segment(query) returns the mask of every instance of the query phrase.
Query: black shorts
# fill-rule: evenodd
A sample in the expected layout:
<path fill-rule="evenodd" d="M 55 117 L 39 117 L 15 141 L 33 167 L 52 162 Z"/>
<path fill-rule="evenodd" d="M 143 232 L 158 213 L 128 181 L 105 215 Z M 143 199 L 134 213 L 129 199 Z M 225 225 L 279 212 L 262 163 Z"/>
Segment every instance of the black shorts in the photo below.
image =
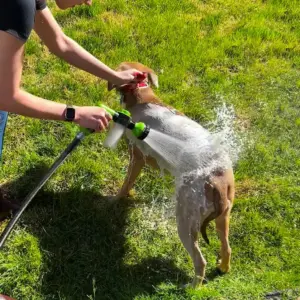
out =
<path fill-rule="evenodd" d="M 34 26 L 35 16 L 37 10 L 43 10 L 46 6 L 46 0 L 0 0 L 0 30 L 4 31 L 11 34 L 17 38 L 23 41 L 27 40 Z"/>

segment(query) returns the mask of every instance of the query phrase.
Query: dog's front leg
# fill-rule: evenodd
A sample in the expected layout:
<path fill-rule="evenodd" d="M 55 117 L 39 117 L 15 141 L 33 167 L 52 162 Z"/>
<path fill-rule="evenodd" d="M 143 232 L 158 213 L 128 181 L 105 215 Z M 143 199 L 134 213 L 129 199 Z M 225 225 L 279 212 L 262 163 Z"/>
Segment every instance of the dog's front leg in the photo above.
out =
<path fill-rule="evenodd" d="M 115 198 L 117 200 L 125 197 L 128 196 L 129 192 L 133 186 L 136 179 L 145 165 L 145 161 L 144 157 L 142 153 L 136 146 L 131 146 L 130 144 L 129 148 L 130 156 L 130 161 L 127 173 L 127 175 L 122 187 Z"/>

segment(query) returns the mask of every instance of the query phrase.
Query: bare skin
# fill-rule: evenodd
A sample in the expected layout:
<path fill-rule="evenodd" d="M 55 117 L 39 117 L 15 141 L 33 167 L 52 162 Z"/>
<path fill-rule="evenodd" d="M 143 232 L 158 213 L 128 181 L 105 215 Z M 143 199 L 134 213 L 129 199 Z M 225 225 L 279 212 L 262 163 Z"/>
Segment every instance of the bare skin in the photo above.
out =
<path fill-rule="evenodd" d="M 65 104 L 50 101 L 36 97 L 22 90 L 20 86 L 23 62 L 24 43 L 5 32 L 0 31 L 0 109 L 6 111 L 34 118 L 53 120 L 64 120 Z M 85 50 L 74 41 L 65 35 L 55 20 L 49 9 L 45 8 L 44 10 L 36 12 L 35 25 L 34 29 L 41 39 L 46 45 L 52 53 L 74 66 L 98 77 L 119 85 L 125 84 L 134 81 L 135 78 L 133 74 L 138 71 L 133 69 L 123 72 L 117 72 L 111 69 Z M 102 108 L 96 107 L 75 107 L 76 111 L 75 122 L 81 126 L 92 129 L 98 132 L 107 127 L 111 117 Z M 64 9 L 72 6 L 84 4 L 91 5 L 91 1 L 67 0 L 60 0 L 58 3 L 59 8 L 62 4 Z"/>
<path fill-rule="evenodd" d="M 0 110 L 34 118 L 52 120 L 64 121 L 64 116 L 66 105 L 37 97 L 21 89 L 21 79 L 23 66 L 24 46 L 24 42 L 1 30 L 0 32 Z M 139 71 L 132 69 L 121 72 L 116 72 L 100 61 L 84 49 L 74 41 L 65 35 L 48 8 L 36 12 L 34 29 L 41 39 L 53 54 L 76 67 L 100 78 L 118 85 L 135 82 L 135 78 L 134 73 Z M 99 132 L 107 127 L 112 117 L 101 108 L 89 106 L 74 106 L 76 112 L 74 122 L 83 127 L 95 130 L 95 132 Z M 62 9 L 84 4 L 89 5 L 93 4 L 91 0 L 57 0 L 57 5 Z"/>

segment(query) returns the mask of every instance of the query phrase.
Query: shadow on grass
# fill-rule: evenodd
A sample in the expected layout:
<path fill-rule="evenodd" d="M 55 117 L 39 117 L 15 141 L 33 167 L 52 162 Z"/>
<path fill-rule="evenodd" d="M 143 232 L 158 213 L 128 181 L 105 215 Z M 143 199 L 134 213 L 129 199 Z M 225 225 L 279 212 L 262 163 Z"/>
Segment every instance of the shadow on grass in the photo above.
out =
<path fill-rule="evenodd" d="M 216 268 L 214 268 L 207 272 L 206 273 L 205 277 L 204 284 L 208 284 L 209 282 L 214 280 L 215 279 L 219 277 L 225 276 L 226 274 L 227 273 L 222 273 L 221 271 Z"/>
<path fill-rule="evenodd" d="M 128 265 L 124 263 L 125 254 L 132 249 L 126 246 L 126 234 L 128 212 L 133 208 L 134 202 L 127 200 L 111 203 L 99 194 L 93 191 L 81 190 L 77 188 L 60 193 L 47 192 L 47 189 L 40 191 L 23 216 L 20 223 L 26 225 L 32 234 L 37 237 L 44 257 L 42 284 L 42 293 L 46 299 L 88 299 L 88 296 L 93 296 L 89 299 L 132 299 L 139 295 L 149 295 L 157 293 L 156 288 L 161 283 L 172 283 L 178 286 L 189 281 L 186 275 L 174 265 L 171 259 L 163 259 L 159 257 L 153 257 L 140 261 L 133 265 Z M 23 177 L 12 183 L 7 187 L 16 198 L 23 199 L 45 171 L 45 166 L 39 166 L 31 170 Z M 184 291 L 177 290 L 178 295 L 184 295 Z"/>

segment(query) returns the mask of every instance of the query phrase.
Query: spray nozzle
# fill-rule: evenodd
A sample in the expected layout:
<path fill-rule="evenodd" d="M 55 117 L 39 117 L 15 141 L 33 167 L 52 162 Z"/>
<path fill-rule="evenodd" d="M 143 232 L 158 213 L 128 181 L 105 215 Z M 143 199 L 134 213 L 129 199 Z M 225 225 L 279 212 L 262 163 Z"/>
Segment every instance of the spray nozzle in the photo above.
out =
<path fill-rule="evenodd" d="M 141 140 L 144 140 L 148 135 L 150 130 L 149 126 L 142 122 L 134 123 L 132 120 L 129 112 L 125 110 L 120 111 L 122 112 L 117 112 L 113 117 L 113 121 L 131 130 L 134 136 Z"/>
<path fill-rule="evenodd" d="M 113 120 L 114 122 L 124 126 L 125 127 L 129 129 L 133 129 L 134 127 L 134 123 L 132 121 L 130 113 L 126 110 L 121 110 L 123 111 L 117 112 L 113 115 Z"/>
<path fill-rule="evenodd" d="M 143 140 L 147 137 L 150 131 L 150 127 L 144 123 L 142 122 L 134 123 L 134 125 L 135 125 L 132 131 L 134 136 L 136 136 L 138 139 Z"/>
<path fill-rule="evenodd" d="M 150 127 L 144 123 L 142 122 L 134 123 L 132 120 L 130 112 L 126 110 L 122 110 L 118 112 L 117 112 L 106 106 L 100 103 L 100 107 L 104 108 L 107 112 L 111 114 L 114 122 L 123 126 L 131 130 L 134 136 L 141 140 L 144 140 L 148 135 L 150 131 Z"/>

